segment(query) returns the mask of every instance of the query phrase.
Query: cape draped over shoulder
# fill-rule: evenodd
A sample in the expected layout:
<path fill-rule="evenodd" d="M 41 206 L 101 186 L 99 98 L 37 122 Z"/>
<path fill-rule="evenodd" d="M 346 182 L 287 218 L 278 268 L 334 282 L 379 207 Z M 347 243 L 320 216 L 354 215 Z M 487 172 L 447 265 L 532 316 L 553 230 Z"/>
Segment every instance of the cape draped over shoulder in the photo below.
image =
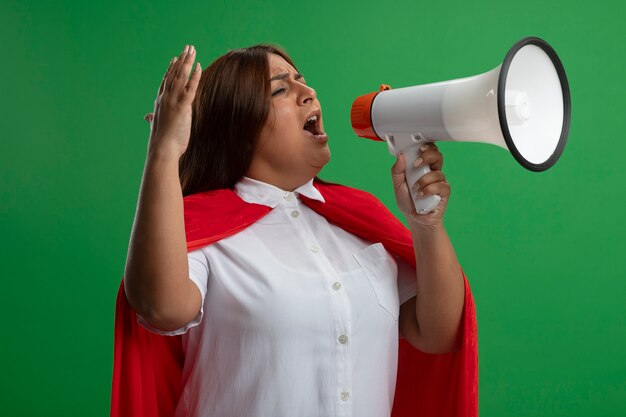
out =
<path fill-rule="evenodd" d="M 172 417 L 182 390 L 181 377 L 184 361 L 181 336 L 163 336 L 149 331 L 137 323 L 136 313 L 127 302 L 122 281 L 117 296 L 115 318 L 114 359 L 110 417 Z M 465 285 L 464 307 L 460 333 L 461 347 L 454 352 L 443 354 L 427 354 L 419 351 L 402 338 L 399 343 L 398 372 L 392 417 L 473 417 L 478 415 L 478 368 L 477 327 L 475 306 L 467 279 L 463 273 Z M 364 239 L 382 243 L 389 252 L 401 257 L 412 266 L 416 264 L 410 231 L 375 197 L 367 192 L 344 186 L 316 181 L 315 186 L 325 199 L 324 203 L 301 196 L 303 202 L 330 222 Z M 184 198 L 184 214 L 188 252 L 203 247 L 239 232 L 254 223 L 270 211 L 270 207 L 245 202 L 231 189 L 220 189 L 191 195 Z"/>

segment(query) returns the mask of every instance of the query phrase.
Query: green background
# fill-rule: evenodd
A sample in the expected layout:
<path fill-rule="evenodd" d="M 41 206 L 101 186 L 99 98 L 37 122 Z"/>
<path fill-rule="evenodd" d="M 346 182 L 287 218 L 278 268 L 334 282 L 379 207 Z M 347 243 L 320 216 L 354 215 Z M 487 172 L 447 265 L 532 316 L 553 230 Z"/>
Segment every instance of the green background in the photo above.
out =
<path fill-rule="evenodd" d="M 123 269 L 149 132 L 143 116 L 151 111 L 155 94 L 167 64 L 187 42 L 195 45 L 203 67 L 229 49 L 269 41 L 285 47 L 320 97 L 333 156 L 321 177 L 371 191 L 398 214 L 390 181 L 391 157 L 383 144 L 356 138 L 350 127 L 349 110 L 354 98 L 387 83 L 396 88 L 480 74 L 499 65 L 508 49 L 520 38 L 531 35 L 544 38 L 556 49 L 567 71 L 572 93 L 572 123 L 568 144 L 559 162 L 549 171 L 535 174 L 520 167 L 509 153 L 492 145 L 441 142 L 445 173 L 453 189 L 445 224 L 469 280 L 477 303 L 480 361 L 480 409 L 482 416 L 624 416 L 626 394 L 625 227 L 622 214 L 624 203 L 624 141 L 625 8 L 624 2 L 464 1 L 291 2 L 287 1 L 99 2 L 33 2 L 2 0 L 0 8 L 1 57 L 0 245 L 1 261 L 0 313 L 4 322 L 0 346 L 0 414 L 7 416 L 108 416 L 112 359 L 114 301 Z"/>

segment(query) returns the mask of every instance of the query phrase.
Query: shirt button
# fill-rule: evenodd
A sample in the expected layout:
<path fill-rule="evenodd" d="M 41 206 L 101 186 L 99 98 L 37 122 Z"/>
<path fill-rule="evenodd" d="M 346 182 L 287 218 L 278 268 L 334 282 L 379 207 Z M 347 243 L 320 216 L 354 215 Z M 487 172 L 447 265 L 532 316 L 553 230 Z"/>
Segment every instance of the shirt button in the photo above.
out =
<path fill-rule="evenodd" d="M 297 218 L 299 215 L 300 214 L 298 210 L 295 210 L 290 213 L 290 214 L 292 218 Z"/>
<path fill-rule="evenodd" d="M 344 344 L 346 344 L 348 341 L 348 337 L 346 335 L 342 335 L 338 337 L 338 339 L 339 343 Z"/>
<path fill-rule="evenodd" d="M 342 401 L 346 401 L 349 400 L 350 396 L 350 393 L 346 391 L 342 391 L 344 392 L 341 392 L 340 397 Z"/>
<path fill-rule="evenodd" d="M 332 286 L 333 289 L 337 291 L 341 288 L 342 284 L 339 282 L 335 282 Z"/>
<path fill-rule="evenodd" d="M 292 200 L 294 196 L 293 193 L 287 193 L 284 197 L 285 200 L 290 201 Z"/>
<path fill-rule="evenodd" d="M 318 253 L 320 249 L 319 246 L 315 245 L 311 245 L 309 249 L 310 249 L 310 251 L 314 253 Z"/>

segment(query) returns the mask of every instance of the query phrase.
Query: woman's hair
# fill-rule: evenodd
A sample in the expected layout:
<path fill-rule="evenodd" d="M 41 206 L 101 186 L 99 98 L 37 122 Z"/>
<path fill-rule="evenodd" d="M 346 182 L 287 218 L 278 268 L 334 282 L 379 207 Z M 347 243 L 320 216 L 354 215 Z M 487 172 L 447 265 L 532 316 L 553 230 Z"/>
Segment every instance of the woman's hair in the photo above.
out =
<path fill-rule="evenodd" d="M 270 45 L 262 44 L 245 48 L 232 50 L 217 59 L 202 73 L 192 107 L 192 124 L 189 144 L 179 163 L 179 175 L 184 196 L 199 192 L 223 188 L 233 188 L 235 183 L 248 171 L 259 135 L 269 116 L 271 101 L 269 54 L 276 54 L 282 57 L 295 68 L 293 62 L 286 53 L 277 47 Z"/>

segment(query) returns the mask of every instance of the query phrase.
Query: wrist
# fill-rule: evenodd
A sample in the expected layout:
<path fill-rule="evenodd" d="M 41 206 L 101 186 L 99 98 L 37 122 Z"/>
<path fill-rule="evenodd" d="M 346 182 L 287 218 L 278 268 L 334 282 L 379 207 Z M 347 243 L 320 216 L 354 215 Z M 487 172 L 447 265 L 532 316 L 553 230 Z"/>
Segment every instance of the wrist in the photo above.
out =
<path fill-rule="evenodd" d="M 412 232 L 416 232 L 422 234 L 434 234 L 442 232 L 445 232 L 445 227 L 442 219 L 432 223 L 427 223 L 421 222 L 415 219 L 411 216 L 406 216 L 407 223 L 409 228 Z"/>
<path fill-rule="evenodd" d="M 184 152 L 182 152 L 174 144 L 168 144 L 160 143 L 158 144 L 149 144 L 147 154 L 147 159 L 152 160 L 164 162 L 167 161 L 176 161 L 177 164 Z"/>
<path fill-rule="evenodd" d="M 434 248 L 440 247 L 441 243 L 446 241 L 448 239 L 446 231 L 443 224 L 435 225 L 410 224 L 410 230 L 414 246 L 418 253 L 423 254 L 428 253 Z"/>

